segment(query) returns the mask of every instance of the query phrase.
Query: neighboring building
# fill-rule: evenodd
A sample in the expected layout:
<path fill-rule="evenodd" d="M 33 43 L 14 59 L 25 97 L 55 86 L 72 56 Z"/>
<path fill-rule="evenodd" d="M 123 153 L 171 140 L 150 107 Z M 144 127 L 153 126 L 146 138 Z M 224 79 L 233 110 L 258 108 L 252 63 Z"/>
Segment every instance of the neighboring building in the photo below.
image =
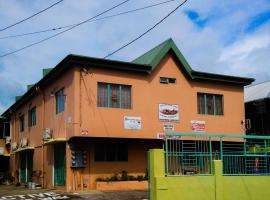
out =
<path fill-rule="evenodd" d="M 244 118 L 244 86 L 249 84 L 255 79 L 220 75 L 195 71 L 191 68 L 173 41 L 169 39 L 131 62 L 126 62 L 73 55 L 69 55 L 52 69 L 44 72 L 44 77 L 37 83 L 31 86 L 28 91 L 11 106 L 3 115 L 11 119 L 12 139 L 11 172 L 16 175 L 20 182 L 26 182 L 32 180 L 42 183 L 44 187 L 65 186 L 67 190 L 75 190 L 79 185 L 89 189 L 96 189 L 95 179 L 111 176 L 122 171 L 135 175 L 144 175 L 147 167 L 147 151 L 152 148 L 162 148 L 164 131 L 185 132 L 194 132 L 199 131 L 209 133 L 238 134 L 246 133 L 241 123 Z M 77 159 L 75 163 L 73 159 Z"/>
<path fill-rule="evenodd" d="M 245 87 L 244 93 L 245 95 L 245 113 L 247 125 L 247 134 L 260 135 L 270 135 L 270 81 L 266 82 L 265 82 L 258 84 Z"/>
<path fill-rule="evenodd" d="M 0 174 L 3 173 L 5 173 L 9 171 L 9 165 L 10 147 L 10 138 L 9 121 L 5 118 L 0 116 Z"/>

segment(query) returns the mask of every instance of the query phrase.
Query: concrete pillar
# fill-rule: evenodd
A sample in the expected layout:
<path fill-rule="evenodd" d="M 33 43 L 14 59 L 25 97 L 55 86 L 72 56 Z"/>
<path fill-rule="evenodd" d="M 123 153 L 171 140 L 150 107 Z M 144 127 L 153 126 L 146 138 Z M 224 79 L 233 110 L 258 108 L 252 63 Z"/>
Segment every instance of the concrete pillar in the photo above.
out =
<path fill-rule="evenodd" d="M 155 177 L 165 177 L 165 164 L 164 153 L 163 149 L 151 149 L 149 152 L 149 158 L 150 178 L 149 186 L 150 192 L 150 200 L 155 200 L 157 199 L 156 194 L 157 189 Z"/>
<path fill-rule="evenodd" d="M 215 182 L 215 199 L 218 200 L 223 200 L 223 172 L 222 161 L 220 160 L 214 160 L 213 163 L 214 170 Z"/>

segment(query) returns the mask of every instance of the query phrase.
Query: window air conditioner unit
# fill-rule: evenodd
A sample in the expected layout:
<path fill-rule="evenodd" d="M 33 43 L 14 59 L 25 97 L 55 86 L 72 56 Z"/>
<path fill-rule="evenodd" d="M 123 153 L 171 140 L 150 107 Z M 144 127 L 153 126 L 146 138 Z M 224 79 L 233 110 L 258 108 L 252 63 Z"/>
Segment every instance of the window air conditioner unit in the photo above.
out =
<path fill-rule="evenodd" d="M 44 128 L 43 133 L 43 140 L 46 141 L 52 139 L 52 130 L 49 128 Z"/>
<path fill-rule="evenodd" d="M 13 142 L 11 146 L 12 151 L 14 151 L 18 149 L 18 145 L 17 142 Z"/>
<path fill-rule="evenodd" d="M 5 140 L 6 145 L 11 143 L 11 137 L 6 137 L 6 142 Z"/>
<path fill-rule="evenodd" d="M 20 140 L 19 147 L 23 148 L 27 147 L 28 143 L 26 138 L 21 138 Z"/>

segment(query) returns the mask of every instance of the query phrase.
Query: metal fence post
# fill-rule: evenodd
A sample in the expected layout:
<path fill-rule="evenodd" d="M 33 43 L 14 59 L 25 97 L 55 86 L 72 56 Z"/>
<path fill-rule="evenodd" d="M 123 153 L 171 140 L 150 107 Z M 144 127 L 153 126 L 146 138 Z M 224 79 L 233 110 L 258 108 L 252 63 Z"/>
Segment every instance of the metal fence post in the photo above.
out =
<path fill-rule="evenodd" d="M 168 173 L 168 150 L 169 152 L 168 147 L 168 141 L 166 137 L 165 138 L 165 167 L 166 165 L 165 170 L 165 174 L 167 177 Z"/>

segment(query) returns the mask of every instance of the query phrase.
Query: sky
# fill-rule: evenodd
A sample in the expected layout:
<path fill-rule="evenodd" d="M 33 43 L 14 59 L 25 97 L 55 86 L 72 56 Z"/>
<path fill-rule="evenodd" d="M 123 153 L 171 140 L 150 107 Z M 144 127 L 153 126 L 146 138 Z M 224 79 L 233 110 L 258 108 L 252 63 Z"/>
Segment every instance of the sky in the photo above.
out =
<path fill-rule="evenodd" d="M 171 37 L 194 70 L 238 76 L 251 77 L 256 79 L 255 83 L 270 81 L 270 0 L 188 0 L 188 2 L 147 35 L 108 59 L 130 61 L 167 39 Z M 15 102 L 15 97 L 24 94 L 28 85 L 39 81 L 42 77 L 42 69 L 53 67 L 69 54 L 76 54 L 101 58 L 138 36 L 166 15 L 183 1 L 176 0 L 165 4 L 129 14 L 92 22 L 84 24 L 59 36 L 40 44 L 8 56 L 0 57 L 0 114 Z M 0 56 L 55 34 L 57 31 L 21 37 L 1 39 L 2 37 L 52 28 L 80 22 L 93 16 L 123 1 L 124 0 L 64 0 L 59 4 L 27 21 L 0 32 Z M 0 0 L 0 29 L 27 17 L 58 1 L 56 0 Z M 101 17 L 106 16 L 165 1 L 166 0 L 131 0 Z"/>

